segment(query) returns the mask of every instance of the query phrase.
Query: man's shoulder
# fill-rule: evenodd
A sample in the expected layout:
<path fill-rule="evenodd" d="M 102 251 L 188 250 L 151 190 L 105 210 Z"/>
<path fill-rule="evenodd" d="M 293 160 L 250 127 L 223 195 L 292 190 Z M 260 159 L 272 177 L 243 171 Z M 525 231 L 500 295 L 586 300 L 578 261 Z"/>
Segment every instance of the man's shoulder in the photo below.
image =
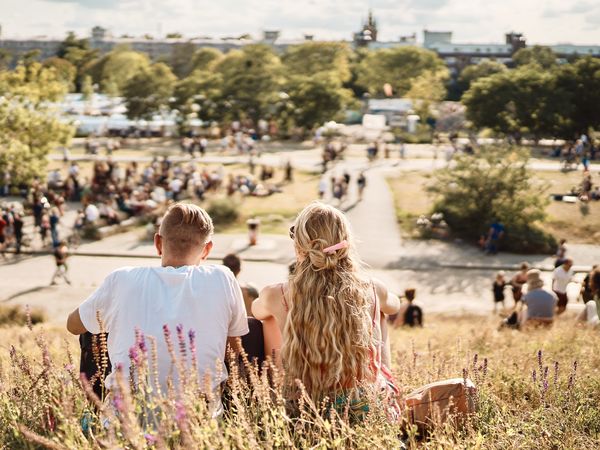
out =
<path fill-rule="evenodd" d="M 211 278 L 220 279 L 231 281 L 235 280 L 235 276 L 230 269 L 223 265 L 217 264 L 205 264 L 194 267 L 194 273 L 199 276 Z"/>

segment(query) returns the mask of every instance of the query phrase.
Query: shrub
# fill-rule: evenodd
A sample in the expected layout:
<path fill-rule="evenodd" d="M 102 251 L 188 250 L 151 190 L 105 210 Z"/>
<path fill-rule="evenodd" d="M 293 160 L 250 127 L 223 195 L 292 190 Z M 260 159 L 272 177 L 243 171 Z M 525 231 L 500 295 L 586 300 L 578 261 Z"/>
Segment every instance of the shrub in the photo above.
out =
<path fill-rule="evenodd" d="M 533 174 L 527 169 L 528 155 L 526 150 L 515 147 L 482 147 L 473 154 L 458 154 L 452 164 L 434 173 L 434 183 L 427 188 L 435 197 L 434 211 L 442 212 L 453 233 L 467 240 L 474 241 L 480 236 L 487 234 L 490 225 L 495 219 L 504 224 L 507 236 L 499 243 L 502 249 L 525 253 L 549 253 L 557 243 L 554 238 L 540 229 L 539 225 L 545 218 L 545 206 L 548 201 L 544 195 L 545 186 L 536 186 L 531 182 Z"/>
<path fill-rule="evenodd" d="M 238 205 L 232 200 L 225 198 L 221 198 L 212 200 L 207 209 L 207 212 L 212 219 L 215 225 L 227 225 L 236 221 L 240 215 Z"/>
<path fill-rule="evenodd" d="M 0 325 L 6 325 L 10 326 L 15 325 L 24 325 L 28 323 L 28 312 L 31 324 L 41 323 L 46 321 L 46 314 L 42 309 L 36 308 L 29 310 L 19 305 L 12 305 L 10 306 L 0 305 Z"/>

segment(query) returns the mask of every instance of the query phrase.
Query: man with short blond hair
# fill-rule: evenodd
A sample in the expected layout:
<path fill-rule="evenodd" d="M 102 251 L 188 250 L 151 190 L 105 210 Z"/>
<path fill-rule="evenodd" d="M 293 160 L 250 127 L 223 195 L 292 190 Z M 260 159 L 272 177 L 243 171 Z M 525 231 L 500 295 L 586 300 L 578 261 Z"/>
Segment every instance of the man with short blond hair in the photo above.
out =
<path fill-rule="evenodd" d="M 217 401 L 214 406 L 216 415 L 222 410 L 218 392 L 219 384 L 228 378 L 224 367 L 217 368 L 217 361 L 224 361 L 228 339 L 233 339 L 237 348 L 239 337 L 249 332 L 241 290 L 232 272 L 219 265 L 200 264 L 206 260 L 212 248 L 211 236 L 213 232 L 212 220 L 204 210 L 192 204 L 176 203 L 170 207 L 164 216 L 159 230 L 154 237 L 154 243 L 161 260 L 161 267 L 126 267 L 112 272 L 95 292 L 70 314 L 67 323 L 67 329 L 74 334 L 108 332 L 108 352 L 113 368 L 121 366 L 126 374 L 130 364 L 129 351 L 136 342 L 136 329 L 146 336 L 155 336 L 157 344 L 159 381 L 165 393 L 172 366 L 171 358 L 163 333 L 169 330 L 173 335 L 178 325 L 187 334 L 195 334 L 197 353 L 196 357 L 198 374 L 202 379 L 209 374 L 214 397 Z M 114 381 L 114 369 L 105 382 L 109 389 Z M 102 331 L 97 316 L 101 319 L 103 327 Z M 171 379 L 177 385 L 178 379 Z"/>

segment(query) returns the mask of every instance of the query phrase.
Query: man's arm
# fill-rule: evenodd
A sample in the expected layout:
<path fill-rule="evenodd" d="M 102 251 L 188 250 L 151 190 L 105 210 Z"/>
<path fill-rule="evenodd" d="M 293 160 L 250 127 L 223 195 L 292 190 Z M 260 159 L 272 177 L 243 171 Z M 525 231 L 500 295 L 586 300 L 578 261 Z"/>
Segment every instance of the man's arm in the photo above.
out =
<path fill-rule="evenodd" d="M 78 308 L 69 314 L 67 319 L 67 323 L 66 327 L 69 332 L 75 335 L 80 335 L 88 331 L 83 324 L 81 320 Z"/>
<path fill-rule="evenodd" d="M 268 306 L 271 298 L 273 289 L 270 285 L 261 290 L 258 298 L 252 302 L 252 312 L 255 318 L 259 320 L 265 320 L 273 316 Z"/>
<path fill-rule="evenodd" d="M 381 313 L 389 315 L 397 313 L 399 311 L 401 303 L 399 298 L 394 294 L 388 291 L 384 284 L 378 280 L 373 279 L 373 282 L 375 286 L 376 292 L 380 302 L 380 309 Z"/>

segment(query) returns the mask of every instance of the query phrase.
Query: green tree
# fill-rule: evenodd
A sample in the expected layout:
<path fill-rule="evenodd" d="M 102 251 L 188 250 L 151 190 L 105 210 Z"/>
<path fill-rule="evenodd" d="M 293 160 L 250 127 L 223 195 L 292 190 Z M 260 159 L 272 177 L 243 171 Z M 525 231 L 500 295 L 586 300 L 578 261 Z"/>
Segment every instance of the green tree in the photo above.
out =
<path fill-rule="evenodd" d="M 414 80 L 426 72 L 434 73 L 447 71 L 443 61 L 432 51 L 417 47 L 407 46 L 369 51 L 359 64 L 357 76 L 357 83 L 365 87 L 371 95 L 380 96 L 384 94 L 383 87 L 387 82 L 391 85 L 395 96 L 403 96 L 409 91 Z"/>
<path fill-rule="evenodd" d="M 245 46 L 242 50 L 230 51 L 215 67 L 216 72 L 222 76 L 223 81 L 222 96 L 228 109 L 228 116 L 235 118 L 249 117 L 256 122 L 261 118 L 268 115 L 270 105 L 277 101 L 283 81 L 281 63 L 277 55 L 266 45 L 257 44 Z"/>
<path fill-rule="evenodd" d="M 474 155 L 462 154 L 457 155 L 453 165 L 435 172 L 433 182 L 428 189 L 435 199 L 434 211 L 442 213 L 453 233 L 471 242 L 475 242 L 479 236 L 487 234 L 490 224 L 495 220 L 499 220 L 506 227 L 506 236 L 501 245 L 508 250 L 526 253 L 540 252 L 545 253 L 551 252 L 556 244 L 554 238 L 541 230 L 540 225 L 545 218 L 545 207 L 547 200 L 544 194 L 545 187 L 532 183 L 533 177 L 527 168 L 528 150 L 512 147 L 484 147 L 477 150 Z"/>
<path fill-rule="evenodd" d="M 91 76 L 87 75 L 85 75 L 82 82 L 81 91 L 85 100 L 90 100 L 94 92 L 94 89 Z"/>
<path fill-rule="evenodd" d="M 545 69 L 549 69 L 557 65 L 557 55 L 553 52 L 551 48 L 543 46 L 535 45 L 536 46 L 520 49 L 514 54 L 512 58 L 516 66 L 521 66 L 531 64 L 536 64 Z"/>
<path fill-rule="evenodd" d="M 91 48 L 89 40 L 84 38 L 80 40 L 73 32 L 69 32 L 64 41 L 62 41 L 57 52 L 56 56 L 69 62 L 75 67 L 76 71 L 75 79 L 74 80 L 76 89 L 80 90 L 82 81 L 87 68 L 98 56 L 98 51 Z"/>
<path fill-rule="evenodd" d="M 9 50 L 2 48 L 0 48 L 0 70 L 2 70 L 7 69 L 10 65 L 13 59 L 13 55 Z"/>
<path fill-rule="evenodd" d="M 545 136 L 558 136 L 564 125 L 566 115 L 569 110 L 569 93 L 558 85 L 554 71 L 541 71 L 534 65 L 527 65 L 511 71 L 500 72 L 488 77 L 477 79 L 463 96 L 463 102 L 467 108 L 467 117 L 477 129 L 488 127 L 499 133 L 511 136 L 518 141 L 523 136 L 529 136 L 538 139 Z"/>
<path fill-rule="evenodd" d="M 174 105 L 179 111 L 185 115 L 196 112 L 201 119 L 206 120 L 220 120 L 222 117 L 218 114 L 223 106 L 218 103 L 221 97 L 222 79 L 220 75 L 206 71 L 196 70 L 189 76 L 177 83 L 174 90 L 175 101 Z M 194 111 L 193 105 L 200 107 L 200 111 Z"/>
<path fill-rule="evenodd" d="M 323 71 L 312 76 L 302 75 L 292 76 L 287 82 L 285 88 L 291 103 L 288 108 L 287 102 L 282 102 L 284 116 L 290 114 L 295 124 L 310 130 L 316 126 L 333 119 L 352 101 L 352 91 L 342 88 L 336 74 L 330 71 Z"/>
<path fill-rule="evenodd" d="M 447 70 L 438 70 L 436 71 L 425 71 L 414 79 L 409 90 L 404 96 L 414 101 L 416 111 L 423 121 L 431 117 L 431 113 L 430 108 L 432 104 L 442 101 L 446 95 L 445 83 L 449 75 Z"/>
<path fill-rule="evenodd" d="M 570 99 L 562 108 L 567 119 L 561 125 L 561 137 L 571 139 L 583 133 L 589 133 L 590 129 L 600 130 L 600 74 L 600 60 L 589 56 L 581 59 L 572 64 L 565 64 L 558 69 L 556 84 L 556 88 L 558 92 L 568 93 Z"/>
<path fill-rule="evenodd" d="M 128 111 L 127 116 L 133 119 L 138 118 L 149 118 L 154 114 L 160 111 L 161 107 L 167 106 L 172 95 L 177 79 L 168 66 L 163 63 L 156 63 L 148 68 L 142 70 L 129 79 L 123 90 Z"/>
<path fill-rule="evenodd" d="M 212 71 L 217 63 L 218 64 L 223 57 L 223 53 L 217 49 L 208 47 L 204 47 L 196 50 L 192 58 L 192 65 L 193 71 L 199 70 L 202 71 Z"/>
<path fill-rule="evenodd" d="M 290 46 L 283 55 L 282 60 L 286 73 L 290 76 L 296 76 L 298 75 L 309 76 L 323 72 L 330 72 L 342 83 L 348 82 L 351 77 L 349 61 L 350 49 L 346 43 L 338 42 L 309 42 L 298 45 Z"/>
<path fill-rule="evenodd" d="M 53 110 L 49 109 L 48 102 L 57 101 L 67 92 L 66 84 L 60 78 L 55 70 L 36 62 L 32 62 L 27 65 L 21 64 L 13 71 L 0 72 L 0 173 L 8 172 L 14 185 L 30 183 L 34 177 L 44 177 L 48 152 L 58 146 L 67 145 L 73 134 L 73 128 L 61 122 Z"/>
<path fill-rule="evenodd" d="M 171 68 L 174 74 L 180 79 L 187 77 L 194 69 L 193 58 L 196 48 L 194 44 L 190 42 L 183 43 L 173 44 L 171 52 L 164 60 Z"/>
<path fill-rule="evenodd" d="M 150 61 L 147 54 L 133 51 L 125 47 L 121 47 L 113 50 L 106 55 L 97 62 L 97 67 L 91 68 L 89 73 L 93 78 L 95 83 L 98 83 L 103 91 L 112 94 L 118 95 L 123 93 L 125 87 L 134 76 L 146 70 L 150 67 Z"/>
<path fill-rule="evenodd" d="M 68 87 L 71 92 L 75 87 L 75 82 L 77 74 L 77 68 L 71 63 L 67 60 L 62 58 L 56 57 L 52 57 L 43 61 L 43 66 L 54 69 L 59 79 L 63 81 Z"/>
<path fill-rule="evenodd" d="M 459 93 L 459 97 L 470 88 L 471 83 L 481 78 L 487 77 L 497 73 L 503 72 L 508 70 L 505 65 L 496 61 L 489 61 L 485 60 L 478 64 L 468 66 L 461 72 L 457 80 L 457 89 Z"/>

